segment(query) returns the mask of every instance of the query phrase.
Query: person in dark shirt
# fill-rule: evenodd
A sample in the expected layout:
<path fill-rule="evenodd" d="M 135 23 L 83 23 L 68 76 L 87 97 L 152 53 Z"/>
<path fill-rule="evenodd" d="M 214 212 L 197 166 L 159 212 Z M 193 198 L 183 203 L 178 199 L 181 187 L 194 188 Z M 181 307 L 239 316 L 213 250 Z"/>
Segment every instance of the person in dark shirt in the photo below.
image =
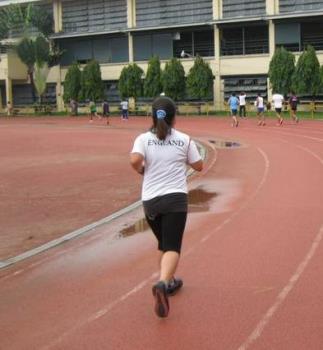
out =
<path fill-rule="evenodd" d="M 110 115 L 109 105 L 107 100 L 104 100 L 103 104 L 102 105 L 102 111 L 103 117 L 106 117 L 107 119 L 107 125 L 109 125 L 109 113 Z"/>
<path fill-rule="evenodd" d="M 289 100 L 289 103 L 291 112 L 291 116 L 294 122 L 297 123 L 299 122 L 299 119 L 296 114 L 298 102 L 298 98 L 292 90 Z"/>

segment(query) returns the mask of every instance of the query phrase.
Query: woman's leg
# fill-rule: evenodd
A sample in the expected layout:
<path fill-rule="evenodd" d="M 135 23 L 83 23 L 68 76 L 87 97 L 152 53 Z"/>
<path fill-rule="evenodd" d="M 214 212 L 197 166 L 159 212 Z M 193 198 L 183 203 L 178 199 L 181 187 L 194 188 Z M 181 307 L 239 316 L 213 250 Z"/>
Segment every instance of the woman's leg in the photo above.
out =
<path fill-rule="evenodd" d="M 177 268 L 180 256 L 178 252 L 172 251 L 168 251 L 163 253 L 160 264 L 160 280 L 165 282 L 168 283 L 172 280 Z"/>
<path fill-rule="evenodd" d="M 183 234 L 185 229 L 187 214 L 186 212 L 179 212 L 175 213 L 169 213 L 162 216 L 162 233 L 163 249 L 164 253 L 161 260 L 160 267 L 160 280 L 167 282 L 171 281 L 176 271 L 178 264 L 180 256 Z"/>

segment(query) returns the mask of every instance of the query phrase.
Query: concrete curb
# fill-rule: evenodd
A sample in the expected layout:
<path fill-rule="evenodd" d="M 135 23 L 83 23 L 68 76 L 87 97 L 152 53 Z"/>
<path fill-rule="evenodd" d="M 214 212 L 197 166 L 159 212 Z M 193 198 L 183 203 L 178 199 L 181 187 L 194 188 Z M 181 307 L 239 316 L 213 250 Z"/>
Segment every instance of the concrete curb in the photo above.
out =
<path fill-rule="evenodd" d="M 40 246 L 33 249 L 27 251 L 21 254 L 3 261 L 0 261 L 0 270 L 4 268 L 8 267 L 16 263 L 34 256 L 52 248 L 56 247 L 62 244 L 79 237 L 102 225 L 107 224 L 123 215 L 124 215 L 138 208 L 141 204 L 141 200 L 140 200 L 100 220 L 85 226 L 61 237 L 53 240 Z M 196 142 L 198 146 L 203 160 L 206 158 L 207 152 L 206 148 L 200 142 Z M 195 172 L 191 168 L 188 172 L 188 176 L 190 176 Z"/>

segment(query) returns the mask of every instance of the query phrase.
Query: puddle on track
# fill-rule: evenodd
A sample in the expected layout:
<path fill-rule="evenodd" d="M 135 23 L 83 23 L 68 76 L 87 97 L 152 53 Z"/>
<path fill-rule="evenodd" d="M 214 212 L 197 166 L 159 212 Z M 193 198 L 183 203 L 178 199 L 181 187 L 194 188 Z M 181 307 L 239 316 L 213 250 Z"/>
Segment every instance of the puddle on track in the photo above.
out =
<path fill-rule="evenodd" d="M 219 148 L 223 148 L 230 149 L 238 148 L 242 147 L 241 143 L 237 142 L 238 141 L 224 140 L 219 139 L 221 140 L 219 140 L 213 139 L 208 141 L 216 146 L 215 147 Z"/>
<path fill-rule="evenodd" d="M 209 192 L 200 188 L 199 188 L 189 191 L 188 198 L 188 213 L 207 212 L 210 210 L 210 202 L 218 195 L 214 192 Z M 134 224 L 125 228 L 119 232 L 117 238 L 124 238 L 129 237 L 138 233 L 145 232 L 149 227 L 149 226 L 145 218 L 139 220 Z"/>

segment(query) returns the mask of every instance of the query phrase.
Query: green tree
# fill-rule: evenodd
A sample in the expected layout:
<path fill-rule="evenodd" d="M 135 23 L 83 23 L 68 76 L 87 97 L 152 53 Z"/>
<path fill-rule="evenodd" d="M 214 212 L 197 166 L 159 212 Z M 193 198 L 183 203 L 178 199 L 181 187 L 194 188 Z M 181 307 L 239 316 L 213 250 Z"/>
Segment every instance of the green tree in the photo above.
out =
<path fill-rule="evenodd" d="M 162 78 L 163 90 L 166 95 L 170 97 L 176 101 L 184 97 L 185 93 L 185 72 L 183 67 L 180 61 L 176 58 L 172 58 L 169 62 L 167 62 L 164 70 L 162 74 Z"/>
<path fill-rule="evenodd" d="M 119 92 L 122 98 L 131 97 L 135 100 L 142 95 L 143 84 L 142 77 L 144 72 L 137 64 L 133 63 L 123 68 L 119 80 L 118 86 Z"/>
<path fill-rule="evenodd" d="M 81 89 L 81 81 L 82 73 L 77 63 L 73 63 L 69 68 L 66 75 L 64 83 L 64 93 L 63 98 L 65 103 L 68 103 L 72 99 L 78 102 L 79 98 Z"/>
<path fill-rule="evenodd" d="M 315 97 L 319 91 L 321 82 L 320 75 L 320 65 L 314 48 L 309 45 L 306 50 L 302 53 L 297 62 L 295 70 L 293 77 L 293 87 L 297 93 L 302 94 L 309 94 L 313 97 Z"/>
<path fill-rule="evenodd" d="M 186 82 L 188 94 L 192 97 L 201 100 L 210 98 L 212 95 L 213 86 L 213 82 L 214 78 L 213 73 L 208 63 L 203 60 L 199 55 L 195 59 L 193 67 L 189 71 Z"/>
<path fill-rule="evenodd" d="M 32 95 L 35 102 L 35 93 L 34 89 L 35 85 L 34 80 L 35 67 L 38 66 L 38 75 L 37 79 L 39 79 L 39 73 L 45 63 L 51 66 L 58 63 L 62 53 L 57 48 L 50 40 L 48 36 L 52 33 L 53 27 L 53 17 L 44 8 L 30 4 L 26 5 L 22 4 L 13 4 L 0 10 L 0 39 L 8 38 L 13 36 L 21 39 L 15 44 L 13 44 L 13 48 L 22 62 L 27 66 L 27 71 L 29 79 L 32 85 Z"/>
<path fill-rule="evenodd" d="M 280 47 L 282 48 L 277 48 L 270 62 L 268 74 L 271 86 L 274 92 L 277 92 L 286 95 L 291 91 L 292 87 L 292 79 L 295 68 L 295 56 L 290 52 L 285 49 L 286 48 Z"/>
<path fill-rule="evenodd" d="M 34 75 L 36 63 L 40 68 L 49 61 L 50 51 L 49 43 L 43 36 L 39 35 L 36 39 L 27 38 L 27 37 L 23 38 L 15 48 L 18 55 L 20 59 L 27 67 L 27 72 L 30 82 L 34 88 Z M 33 98 L 35 102 L 35 93 L 33 89 Z"/>
<path fill-rule="evenodd" d="M 37 63 L 35 64 L 34 73 L 34 85 L 38 94 L 39 99 L 39 103 L 41 106 L 42 102 L 42 97 L 46 90 L 47 84 L 46 84 L 49 71 L 47 63 L 41 64 Z"/>
<path fill-rule="evenodd" d="M 161 73 L 160 61 L 158 56 L 154 56 L 149 60 L 148 65 L 148 67 L 146 77 L 144 83 L 144 96 L 147 97 L 154 97 L 158 96 L 162 92 Z"/>
<path fill-rule="evenodd" d="M 104 85 L 102 79 L 101 71 L 99 63 L 94 60 L 88 63 L 85 67 L 82 73 L 81 84 L 81 100 L 101 101 L 104 97 Z"/>
<path fill-rule="evenodd" d="M 53 18 L 51 14 L 44 8 L 39 6 L 31 5 L 30 4 L 27 6 L 31 6 L 30 22 L 32 27 L 36 28 L 39 32 L 47 38 L 48 38 L 51 33 L 52 35 L 53 29 Z"/>
<path fill-rule="evenodd" d="M 28 31 L 29 33 L 32 27 L 32 22 L 31 18 L 33 10 L 33 4 L 26 5 L 28 6 L 23 6 L 19 4 L 12 4 L 2 9 L 1 10 L 0 23 L 1 23 L 0 27 L 2 28 L 1 35 L 2 35 L 1 39 L 7 38 L 13 35 L 17 37 L 25 37 Z"/>

